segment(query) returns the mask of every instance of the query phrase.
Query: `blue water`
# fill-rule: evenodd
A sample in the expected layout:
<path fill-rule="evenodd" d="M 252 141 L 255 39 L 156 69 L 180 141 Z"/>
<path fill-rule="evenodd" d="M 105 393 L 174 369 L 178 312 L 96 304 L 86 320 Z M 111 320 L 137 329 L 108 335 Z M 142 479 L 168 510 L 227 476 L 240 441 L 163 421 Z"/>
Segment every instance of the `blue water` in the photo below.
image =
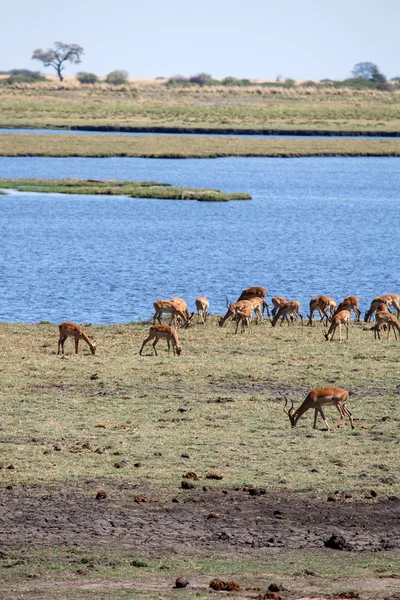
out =
<path fill-rule="evenodd" d="M 40 320 L 104 323 L 127 322 L 151 317 L 155 300 L 179 295 L 185 298 L 193 311 L 196 296 L 205 294 L 211 301 L 211 312 L 224 312 L 225 298 L 236 299 L 243 288 L 260 284 L 268 288 L 269 297 L 276 294 L 302 301 L 305 314 L 310 297 L 324 293 L 338 300 L 349 294 L 359 295 L 363 309 L 378 294 L 400 292 L 400 269 L 397 264 L 397 234 L 400 222 L 400 160 L 396 158 L 306 158 L 298 159 L 242 158 L 173 160 L 124 158 L 101 159 L 69 158 L 0 158 L 0 176 L 11 178 L 76 178 L 154 180 L 183 186 L 220 188 L 225 191 L 248 191 L 253 197 L 252 201 L 217 203 L 148 200 L 124 198 L 29 194 L 22 193 L 0 196 L 0 279 L 3 287 L 0 296 L 0 321 L 36 322 Z"/>

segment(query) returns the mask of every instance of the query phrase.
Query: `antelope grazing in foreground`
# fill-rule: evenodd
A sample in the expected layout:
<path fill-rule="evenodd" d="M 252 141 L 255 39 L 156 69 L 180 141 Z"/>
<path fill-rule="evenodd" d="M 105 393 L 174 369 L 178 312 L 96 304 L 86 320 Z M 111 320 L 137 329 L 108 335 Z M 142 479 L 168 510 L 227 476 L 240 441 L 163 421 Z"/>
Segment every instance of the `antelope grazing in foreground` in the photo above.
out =
<path fill-rule="evenodd" d="M 202 296 L 198 296 L 200 297 L 197 297 L 195 302 L 197 311 L 198 313 L 198 323 L 201 316 L 203 323 L 204 324 L 205 324 L 208 316 L 209 308 L 209 302 L 207 298 Z"/>
<path fill-rule="evenodd" d="M 313 322 L 313 316 L 315 311 L 318 311 L 322 324 L 325 318 L 327 324 L 329 320 L 328 310 L 332 307 L 331 303 L 332 299 L 328 297 L 324 296 L 318 296 L 310 299 L 310 312 L 308 316 L 309 321 L 308 325 L 312 326 Z"/>
<path fill-rule="evenodd" d="M 231 303 L 228 305 L 228 309 L 224 316 L 219 319 L 218 324 L 222 328 L 225 322 L 225 321 L 229 319 L 229 318 L 233 319 L 235 316 L 236 310 L 243 308 L 249 307 L 253 308 L 252 307 L 251 303 L 247 300 L 243 300 L 235 303 Z"/>
<path fill-rule="evenodd" d="M 252 305 L 248 306 L 241 306 L 236 309 L 235 312 L 234 320 L 236 320 L 236 327 L 235 334 L 237 334 L 238 328 L 241 322 L 241 333 L 245 332 L 246 328 L 248 328 L 251 322 L 252 318 L 252 314 L 254 309 Z"/>
<path fill-rule="evenodd" d="M 96 345 L 94 341 L 89 338 L 85 331 L 83 327 L 71 322 L 64 322 L 59 325 L 59 329 L 60 335 L 58 342 L 58 354 L 60 354 L 60 348 L 64 356 L 64 344 L 68 336 L 69 337 L 73 337 L 75 341 L 75 353 L 78 354 L 78 350 L 79 340 L 82 339 L 89 345 L 92 354 L 94 355 L 96 350 Z"/>
<path fill-rule="evenodd" d="M 286 410 L 288 400 L 285 399 L 284 413 L 288 415 L 292 427 L 295 427 L 298 421 L 303 414 L 310 409 L 314 409 L 314 429 L 316 428 L 316 424 L 318 413 L 320 414 L 329 432 L 330 428 L 323 411 L 322 406 L 328 406 L 335 405 L 341 416 L 338 426 L 344 424 L 345 416 L 348 416 L 352 429 L 354 429 L 352 414 L 346 405 L 349 394 L 346 390 L 339 388 L 318 388 L 312 390 L 298 409 L 294 411 L 293 401 L 290 409 Z"/>
<path fill-rule="evenodd" d="M 359 309 L 359 299 L 355 296 L 348 296 L 340 303 L 332 316 L 332 319 L 336 315 L 343 310 L 347 310 L 350 314 L 352 309 L 356 316 L 356 321 L 360 321 L 361 312 Z"/>
<path fill-rule="evenodd" d="M 285 318 L 289 324 L 288 316 L 294 326 L 295 321 L 299 318 L 303 321 L 303 316 L 300 312 L 300 303 L 297 301 L 286 301 L 286 303 L 281 306 L 278 311 L 275 315 L 270 324 L 274 327 L 279 319 L 281 318 L 281 327 Z"/>
<path fill-rule="evenodd" d="M 159 300 L 154 303 L 155 314 L 153 317 L 153 324 L 155 324 L 156 318 L 161 325 L 161 317 L 163 313 L 170 314 L 171 316 L 171 324 L 176 322 L 177 317 L 180 317 L 182 320 L 184 328 L 188 326 L 193 316 L 193 314 L 188 318 L 188 313 L 182 311 L 179 307 L 174 301 L 168 300 Z"/>
<path fill-rule="evenodd" d="M 173 354 L 176 355 L 180 355 L 182 351 L 182 347 L 180 346 L 177 334 L 174 328 L 170 326 L 166 325 L 158 324 L 160 325 L 154 325 L 150 327 L 149 336 L 144 340 L 141 348 L 139 354 L 142 355 L 142 352 L 145 345 L 152 340 L 154 340 L 153 345 L 154 350 L 156 357 L 157 355 L 156 346 L 160 339 L 166 339 L 168 346 L 168 353 L 170 353 L 170 346 L 172 342 Z"/>
<path fill-rule="evenodd" d="M 341 328 L 343 324 L 346 328 L 346 342 L 348 339 L 349 326 L 350 318 L 350 312 L 347 310 L 342 310 L 336 314 L 332 317 L 331 324 L 328 331 L 324 333 L 324 338 L 325 336 L 326 341 L 329 341 L 329 336 L 331 336 L 330 341 L 332 341 L 336 330 L 339 326 L 339 338 L 340 344 L 342 341 Z"/>
<path fill-rule="evenodd" d="M 380 331 L 381 327 L 387 326 L 388 330 L 388 339 L 390 334 L 392 328 L 394 333 L 396 341 L 397 337 L 396 329 L 400 334 L 400 323 L 396 316 L 392 314 L 387 310 L 383 311 L 376 311 L 376 325 L 372 328 L 374 331 L 374 337 L 380 339 Z"/>
<path fill-rule="evenodd" d="M 370 322 L 375 312 L 380 311 L 389 311 L 389 299 L 385 296 L 379 296 L 375 298 L 371 301 L 370 308 L 366 312 L 364 318 L 364 322 Z"/>

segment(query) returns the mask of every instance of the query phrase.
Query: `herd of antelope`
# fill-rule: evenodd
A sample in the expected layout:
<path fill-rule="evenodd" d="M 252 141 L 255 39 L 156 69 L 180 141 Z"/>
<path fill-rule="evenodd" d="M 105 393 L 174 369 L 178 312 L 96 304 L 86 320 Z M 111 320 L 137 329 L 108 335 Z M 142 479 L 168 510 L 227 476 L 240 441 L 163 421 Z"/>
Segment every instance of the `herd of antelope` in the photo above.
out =
<path fill-rule="evenodd" d="M 236 322 L 236 334 L 240 325 L 242 334 L 248 329 L 254 314 L 257 322 L 261 322 L 266 309 L 272 328 L 280 321 L 280 327 L 285 322 L 289 325 L 300 319 L 303 323 L 303 316 L 300 311 L 300 303 L 277 296 L 272 298 L 273 309 L 271 313 L 266 299 L 267 291 L 264 287 L 254 286 L 243 291 L 235 303 L 228 303 L 228 311 L 218 321 L 218 326 L 223 327 L 226 321 L 230 320 Z M 157 300 L 154 304 L 155 312 L 148 336 L 143 342 L 139 352 L 141 356 L 145 345 L 151 341 L 156 355 L 156 346 L 161 338 L 167 341 L 168 353 L 172 344 L 173 354 L 180 356 L 182 349 L 176 332 L 179 327 L 187 328 L 194 317 L 194 312 L 190 313 L 187 304 L 182 298 L 175 297 L 168 300 Z M 339 305 L 330 297 L 321 295 L 311 299 L 309 306 L 308 325 L 313 326 L 314 314 L 318 313 L 324 329 L 323 335 L 327 341 L 332 341 L 337 328 L 339 331 L 339 341 L 342 342 L 342 324 L 346 329 L 346 341 L 348 337 L 351 312 L 355 313 L 356 321 L 360 321 L 359 299 L 355 296 L 348 296 Z M 344 423 L 345 415 L 349 417 L 351 427 L 354 428 L 352 415 L 346 405 L 349 394 L 346 390 L 339 388 L 322 388 L 312 390 L 296 412 L 292 406 L 286 411 L 287 402 L 286 398 L 284 411 L 289 417 L 292 427 L 296 426 L 298 420 L 308 409 L 315 409 L 314 425 L 315 429 L 318 414 L 320 414 L 329 432 L 329 426 L 321 406 L 335 405 L 340 414 L 339 425 Z M 369 323 L 375 314 L 375 325 L 370 328 L 379 339 L 381 330 L 393 331 L 397 341 L 397 331 L 400 332 L 400 296 L 396 294 L 387 294 L 373 299 L 369 308 L 365 314 L 364 321 Z M 95 355 L 96 344 L 86 333 L 83 327 L 70 322 L 63 322 L 59 327 L 58 354 L 64 354 L 64 344 L 68 336 L 75 339 L 75 353 L 78 353 L 79 340 L 83 339 Z M 196 308 L 199 322 L 206 323 L 209 312 L 209 300 L 201 295 L 196 300 Z M 170 315 L 170 325 L 162 324 L 161 319 L 163 314 Z M 397 316 L 391 312 L 390 307 L 395 309 Z"/>

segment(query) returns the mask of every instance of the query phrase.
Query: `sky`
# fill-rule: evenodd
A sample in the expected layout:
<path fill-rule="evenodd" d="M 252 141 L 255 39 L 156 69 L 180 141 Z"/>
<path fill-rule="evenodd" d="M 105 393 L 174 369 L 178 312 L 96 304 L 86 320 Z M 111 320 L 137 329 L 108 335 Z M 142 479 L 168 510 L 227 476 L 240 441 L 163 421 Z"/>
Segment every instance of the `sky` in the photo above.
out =
<path fill-rule="evenodd" d="M 81 64 L 68 64 L 64 73 L 70 75 L 83 71 L 104 75 L 115 69 L 125 69 L 131 77 L 144 78 L 167 77 L 177 75 L 190 76 L 204 71 L 218 79 L 228 76 L 253 79 L 291 78 L 296 79 L 344 79 L 350 76 L 354 65 L 360 62 L 374 62 L 388 79 L 400 75 L 400 36 L 398 31 L 400 20 L 400 0 L 198 0 L 90 0 L 73 0 L 63 3 L 46 0 L 3 0 L 2 31 L 0 42 L 0 70 L 23 68 L 54 74 L 52 67 L 44 68 L 41 62 L 31 60 L 32 52 L 39 48 L 47 49 L 56 41 L 78 44 L 85 49 Z"/>

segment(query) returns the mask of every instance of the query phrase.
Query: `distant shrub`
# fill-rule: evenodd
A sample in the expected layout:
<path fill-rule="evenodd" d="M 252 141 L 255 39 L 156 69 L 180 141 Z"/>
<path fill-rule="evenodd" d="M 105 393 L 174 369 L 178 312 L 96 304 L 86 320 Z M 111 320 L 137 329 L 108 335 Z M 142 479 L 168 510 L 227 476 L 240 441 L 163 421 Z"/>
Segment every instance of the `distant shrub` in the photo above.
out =
<path fill-rule="evenodd" d="M 252 85 L 251 81 L 248 79 L 240 79 L 233 77 L 229 76 L 222 79 L 221 84 L 225 86 L 242 86 L 240 87 Z"/>
<path fill-rule="evenodd" d="M 295 80 L 291 78 L 286 78 L 283 83 L 284 87 L 289 88 L 293 88 L 295 85 Z"/>
<path fill-rule="evenodd" d="M 17 83 L 30 83 L 42 81 L 46 81 L 46 79 L 40 72 L 36 71 L 31 71 L 27 69 L 13 69 L 8 72 L 9 76 L 6 81 L 10 84 Z"/>
<path fill-rule="evenodd" d="M 105 80 L 107 84 L 116 85 L 122 85 L 127 83 L 128 73 L 127 71 L 123 70 L 118 70 L 118 69 L 111 72 L 107 75 Z"/>
<path fill-rule="evenodd" d="M 309 80 L 302 83 L 301 82 L 301 87 L 317 87 L 317 83 L 316 82 L 312 80 Z"/>
<path fill-rule="evenodd" d="M 166 83 L 167 86 L 185 86 L 190 85 L 189 79 L 181 75 L 176 75 L 169 78 Z"/>
<path fill-rule="evenodd" d="M 363 77 L 358 77 L 354 78 L 350 78 L 340 81 L 334 81 L 334 87 L 342 87 L 361 90 L 366 89 L 374 89 L 375 87 L 373 82 Z"/>
<path fill-rule="evenodd" d="M 76 74 L 76 78 L 80 83 L 85 84 L 94 84 L 98 82 L 98 77 L 96 74 L 88 72 L 79 72 Z"/>
<path fill-rule="evenodd" d="M 212 76 L 206 73 L 200 73 L 198 74 L 190 77 L 189 80 L 190 82 L 201 86 L 210 85 L 217 85 L 220 83 L 219 82 L 213 79 Z"/>

